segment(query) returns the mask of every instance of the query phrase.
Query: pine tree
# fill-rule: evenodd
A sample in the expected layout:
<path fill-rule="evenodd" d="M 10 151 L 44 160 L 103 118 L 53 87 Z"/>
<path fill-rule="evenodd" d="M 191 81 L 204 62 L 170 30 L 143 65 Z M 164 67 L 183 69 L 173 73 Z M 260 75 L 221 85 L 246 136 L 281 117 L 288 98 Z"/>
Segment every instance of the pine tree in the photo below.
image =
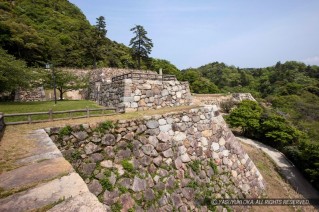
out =
<path fill-rule="evenodd" d="M 152 40 L 147 37 L 147 31 L 140 25 L 136 25 L 135 27 L 130 30 L 136 35 L 130 41 L 130 45 L 132 48 L 132 53 L 134 58 L 137 58 L 138 62 L 138 67 L 140 70 L 141 64 L 141 60 L 147 58 L 148 58 L 148 54 L 150 54 L 153 46 Z"/>

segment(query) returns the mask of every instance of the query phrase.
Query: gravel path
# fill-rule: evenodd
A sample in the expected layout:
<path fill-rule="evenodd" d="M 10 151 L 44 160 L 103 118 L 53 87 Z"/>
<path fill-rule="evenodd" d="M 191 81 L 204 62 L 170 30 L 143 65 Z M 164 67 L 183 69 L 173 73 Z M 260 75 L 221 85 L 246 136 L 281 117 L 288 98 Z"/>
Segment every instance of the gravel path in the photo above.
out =
<path fill-rule="evenodd" d="M 295 189 L 295 190 L 306 198 L 309 199 L 319 198 L 319 192 L 309 183 L 295 166 L 286 158 L 284 154 L 273 148 L 259 142 L 247 138 L 241 137 L 237 137 L 237 139 L 241 142 L 248 144 L 260 149 L 268 155 L 274 162 L 278 168 L 280 173 L 282 174 Z"/>

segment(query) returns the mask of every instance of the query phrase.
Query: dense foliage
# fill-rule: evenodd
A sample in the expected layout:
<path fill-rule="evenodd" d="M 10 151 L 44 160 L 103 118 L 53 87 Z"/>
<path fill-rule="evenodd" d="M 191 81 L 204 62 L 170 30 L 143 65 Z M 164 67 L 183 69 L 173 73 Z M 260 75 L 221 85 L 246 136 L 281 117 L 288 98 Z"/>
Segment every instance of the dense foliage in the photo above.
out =
<path fill-rule="evenodd" d="M 319 143 L 310 140 L 308 136 L 297 129 L 285 118 L 277 112 L 271 109 L 260 106 L 257 102 L 246 100 L 240 103 L 226 118 L 227 122 L 233 127 L 239 128 L 245 136 L 259 140 L 284 152 L 306 175 L 315 186 L 319 189 Z"/>
<path fill-rule="evenodd" d="M 107 20 L 102 16 L 98 17 L 95 25 L 91 26 L 79 8 L 65 0 L 17 0 L 13 1 L 0 1 L 0 92 L 11 92 L 20 87 L 40 84 L 47 79 L 47 83 L 51 83 L 49 77 L 36 70 L 35 67 L 43 68 L 47 62 L 54 64 L 54 67 L 108 67 L 149 69 L 158 71 L 161 67 L 164 74 L 175 74 L 179 80 L 189 81 L 191 91 L 195 93 L 250 92 L 262 102 L 262 106 L 249 102 L 244 102 L 230 114 L 229 121 L 234 127 L 241 127 L 245 135 L 259 139 L 284 151 L 306 174 L 313 183 L 319 188 L 319 66 L 308 66 L 302 63 L 291 61 L 283 64 L 279 62 L 272 67 L 243 69 L 216 62 L 194 69 L 180 71 L 172 64 L 166 60 L 150 58 L 146 60 L 140 60 L 148 55 L 153 44 L 149 38 L 144 41 L 149 43 L 143 54 L 137 52 L 138 39 L 132 39 L 132 49 L 107 38 Z M 75 79 L 57 71 L 56 79 L 62 83 L 61 92 L 75 85 Z"/>

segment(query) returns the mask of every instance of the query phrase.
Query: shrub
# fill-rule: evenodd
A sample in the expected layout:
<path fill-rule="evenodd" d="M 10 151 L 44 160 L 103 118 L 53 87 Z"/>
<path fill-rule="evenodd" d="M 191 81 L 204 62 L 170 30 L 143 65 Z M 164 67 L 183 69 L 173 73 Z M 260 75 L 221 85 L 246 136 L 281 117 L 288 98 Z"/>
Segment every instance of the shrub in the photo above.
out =
<path fill-rule="evenodd" d="M 125 170 L 129 172 L 134 172 L 134 168 L 133 164 L 129 161 L 127 160 L 123 160 L 121 163 L 124 169 Z"/>
<path fill-rule="evenodd" d="M 60 129 L 58 135 L 59 133 L 59 138 L 62 138 L 64 136 L 70 136 L 72 132 L 72 130 L 71 126 L 66 126 Z"/>
<path fill-rule="evenodd" d="M 188 164 L 192 169 L 194 172 L 198 173 L 200 171 L 200 167 L 201 163 L 200 160 L 195 160 L 193 161 Z"/>
<path fill-rule="evenodd" d="M 232 110 L 230 109 L 233 109 L 237 104 L 238 103 L 232 100 L 228 100 L 224 102 L 223 101 L 220 105 L 220 109 L 221 107 L 222 112 L 228 113 Z"/>
<path fill-rule="evenodd" d="M 113 186 L 110 182 L 108 178 L 103 178 L 100 182 L 104 190 L 105 189 L 109 191 L 112 191 L 113 190 Z"/>
<path fill-rule="evenodd" d="M 110 121 L 107 121 L 100 123 L 98 127 L 97 127 L 95 131 L 102 133 L 106 131 L 107 130 L 109 130 L 115 127 L 115 125 Z"/>

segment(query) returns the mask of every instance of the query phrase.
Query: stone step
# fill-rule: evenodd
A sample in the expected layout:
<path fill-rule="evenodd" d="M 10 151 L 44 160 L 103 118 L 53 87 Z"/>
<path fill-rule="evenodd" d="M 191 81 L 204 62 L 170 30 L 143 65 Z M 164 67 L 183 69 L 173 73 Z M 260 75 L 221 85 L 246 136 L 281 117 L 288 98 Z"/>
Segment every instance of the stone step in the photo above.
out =
<path fill-rule="evenodd" d="M 15 212 L 26 211 L 43 207 L 47 205 L 52 204 L 58 201 L 63 199 L 67 199 L 71 197 L 75 197 L 78 195 L 89 192 L 88 188 L 80 176 L 77 173 L 73 172 L 66 176 L 56 179 L 44 184 L 39 185 L 36 187 L 10 196 L 0 200 L 0 211 L 4 212 L 6 211 Z"/>
<path fill-rule="evenodd" d="M 18 188 L 31 186 L 45 181 L 51 180 L 58 177 L 71 173 L 73 169 L 69 162 L 67 162 L 64 158 L 60 157 L 55 159 L 47 160 L 37 163 L 35 163 L 25 166 L 16 169 L 8 172 L 6 172 L 0 175 L 0 187 L 6 190 L 14 189 L 18 189 Z"/>

